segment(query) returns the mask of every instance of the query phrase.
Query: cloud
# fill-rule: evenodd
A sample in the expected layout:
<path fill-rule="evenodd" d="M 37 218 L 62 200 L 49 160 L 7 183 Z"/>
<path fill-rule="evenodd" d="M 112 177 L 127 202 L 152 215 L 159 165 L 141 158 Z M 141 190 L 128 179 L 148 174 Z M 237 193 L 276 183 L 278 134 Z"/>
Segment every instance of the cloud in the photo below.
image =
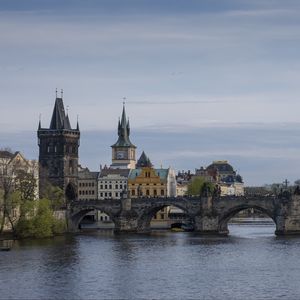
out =
<path fill-rule="evenodd" d="M 28 153 L 32 152 L 26 141 L 18 138 L 14 141 L 6 136 L 21 130 L 35 131 L 40 113 L 45 127 L 49 124 L 54 102 L 55 88 L 65 88 L 64 103 L 70 106 L 71 124 L 75 125 L 76 115 L 80 114 L 80 126 L 89 138 L 83 136 L 82 159 L 93 168 L 101 160 L 109 160 L 110 154 L 108 146 L 113 140 L 108 135 L 92 134 L 91 130 L 101 130 L 105 133 L 114 130 L 122 108 L 122 97 L 127 96 L 126 108 L 133 130 L 137 135 L 140 147 L 149 148 L 158 164 L 161 156 L 167 162 L 179 168 L 194 168 L 197 154 L 209 162 L 215 156 L 228 156 L 245 168 L 245 173 L 254 182 L 261 180 L 274 179 L 274 168 L 280 173 L 284 166 L 276 167 L 276 160 L 284 161 L 291 170 L 285 172 L 295 176 L 291 162 L 299 163 L 296 156 L 297 137 L 292 127 L 299 128 L 300 93 L 299 84 L 299 52 L 300 42 L 299 3 L 295 1 L 188 1 L 127 1 L 87 1 L 38 1 L 28 0 L 25 4 L 11 0 L 0 2 L 0 79 L 1 123 L 0 132 L 1 142 L 15 145 Z M 257 166 L 256 161 L 264 161 L 268 161 L 258 180 L 254 175 L 251 164 Z M 32 148 L 36 149 L 34 132 Z"/>

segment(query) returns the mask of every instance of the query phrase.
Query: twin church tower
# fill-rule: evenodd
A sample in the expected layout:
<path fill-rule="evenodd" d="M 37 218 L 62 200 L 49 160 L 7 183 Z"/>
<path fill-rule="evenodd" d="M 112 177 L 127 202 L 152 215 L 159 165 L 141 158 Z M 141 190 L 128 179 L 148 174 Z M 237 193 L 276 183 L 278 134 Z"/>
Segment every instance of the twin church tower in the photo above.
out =
<path fill-rule="evenodd" d="M 58 186 L 65 192 L 66 200 L 71 201 L 77 198 L 79 149 L 80 143 L 80 133 L 78 119 L 76 128 L 74 130 L 71 126 L 68 114 L 65 112 L 62 94 L 61 97 L 56 97 L 53 113 L 49 128 L 43 128 L 40 120 L 37 133 L 39 150 L 39 176 L 40 194 L 42 198 L 50 184 Z M 130 124 L 126 117 L 125 106 L 123 104 L 123 110 L 121 119 L 118 123 L 118 141 L 112 146 L 112 163 L 111 168 L 117 168 L 122 169 L 126 168 L 131 169 L 135 168 L 136 160 L 135 156 L 136 146 L 131 143 L 130 138 Z"/>

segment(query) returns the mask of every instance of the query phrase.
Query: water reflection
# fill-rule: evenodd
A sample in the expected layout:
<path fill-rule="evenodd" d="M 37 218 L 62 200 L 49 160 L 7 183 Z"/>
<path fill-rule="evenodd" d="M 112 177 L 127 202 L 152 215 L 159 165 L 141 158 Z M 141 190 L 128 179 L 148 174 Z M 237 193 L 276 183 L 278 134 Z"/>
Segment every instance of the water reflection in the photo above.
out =
<path fill-rule="evenodd" d="M 19 241 L 12 251 L 0 253 L 0 263 L 1 273 L 6 275 L 0 277 L 1 299 L 13 298 L 26 299 L 38 298 L 65 299 L 126 298 L 155 298 L 164 299 L 169 298 L 244 299 L 254 299 L 265 298 L 278 299 L 282 298 L 297 299 L 300 292 L 298 281 L 300 270 L 299 252 L 300 248 L 300 238 L 278 238 L 274 236 L 274 225 L 230 225 L 230 237 L 203 237 L 193 233 L 174 233 L 166 231 L 154 231 L 149 235 L 115 235 L 111 232 L 98 232 L 38 241 Z"/>

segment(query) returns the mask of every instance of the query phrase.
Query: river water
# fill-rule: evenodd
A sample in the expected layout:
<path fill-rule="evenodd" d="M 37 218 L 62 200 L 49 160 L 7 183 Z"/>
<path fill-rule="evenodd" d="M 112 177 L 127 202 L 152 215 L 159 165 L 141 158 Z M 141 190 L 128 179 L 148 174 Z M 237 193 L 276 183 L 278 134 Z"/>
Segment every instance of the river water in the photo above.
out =
<path fill-rule="evenodd" d="M 0 252 L 0 299 L 7 299 L 108 299 L 134 299 L 138 298 L 173 299 L 194 298 L 215 299 L 300 299 L 300 237 L 288 238 L 277 238 L 274 234 L 275 226 L 262 224 L 256 225 L 230 225 L 230 237 L 204 237 L 191 233 L 174 233 L 167 231 L 156 231 L 149 235 L 114 235 L 110 232 L 89 233 L 37 241 L 17 241 L 10 252 Z"/>

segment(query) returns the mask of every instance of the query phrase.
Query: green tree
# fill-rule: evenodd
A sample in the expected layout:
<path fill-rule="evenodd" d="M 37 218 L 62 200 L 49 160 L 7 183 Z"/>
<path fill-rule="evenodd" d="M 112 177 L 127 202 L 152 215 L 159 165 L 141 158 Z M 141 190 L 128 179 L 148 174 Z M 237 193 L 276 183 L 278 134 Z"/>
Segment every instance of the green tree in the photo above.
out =
<path fill-rule="evenodd" d="M 66 225 L 64 220 L 57 220 L 54 216 L 51 201 L 47 199 L 40 199 L 31 203 L 27 203 L 27 216 L 20 219 L 17 225 L 17 235 L 21 238 L 44 238 L 51 237 L 56 234 L 64 233 L 66 229 Z"/>
<path fill-rule="evenodd" d="M 51 201 L 51 205 L 54 210 L 57 210 L 61 208 L 65 203 L 65 198 L 64 191 L 60 188 L 56 186 L 52 185 L 49 181 L 43 185 L 41 188 L 40 194 L 44 197 L 42 198 L 48 199 Z"/>
<path fill-rule="evenodd" d="M 193 177 L 193 178 L 189 184 L 188 187 L 188 194 L 191 195 L 196 196 L 203 195 L 203 194 L 206 190 L 210 193 L 212 194 L 214 190 L 215 186 L 213 183 L 206 182 L 204 178 L 199 176 L 200 177 Z"/>

